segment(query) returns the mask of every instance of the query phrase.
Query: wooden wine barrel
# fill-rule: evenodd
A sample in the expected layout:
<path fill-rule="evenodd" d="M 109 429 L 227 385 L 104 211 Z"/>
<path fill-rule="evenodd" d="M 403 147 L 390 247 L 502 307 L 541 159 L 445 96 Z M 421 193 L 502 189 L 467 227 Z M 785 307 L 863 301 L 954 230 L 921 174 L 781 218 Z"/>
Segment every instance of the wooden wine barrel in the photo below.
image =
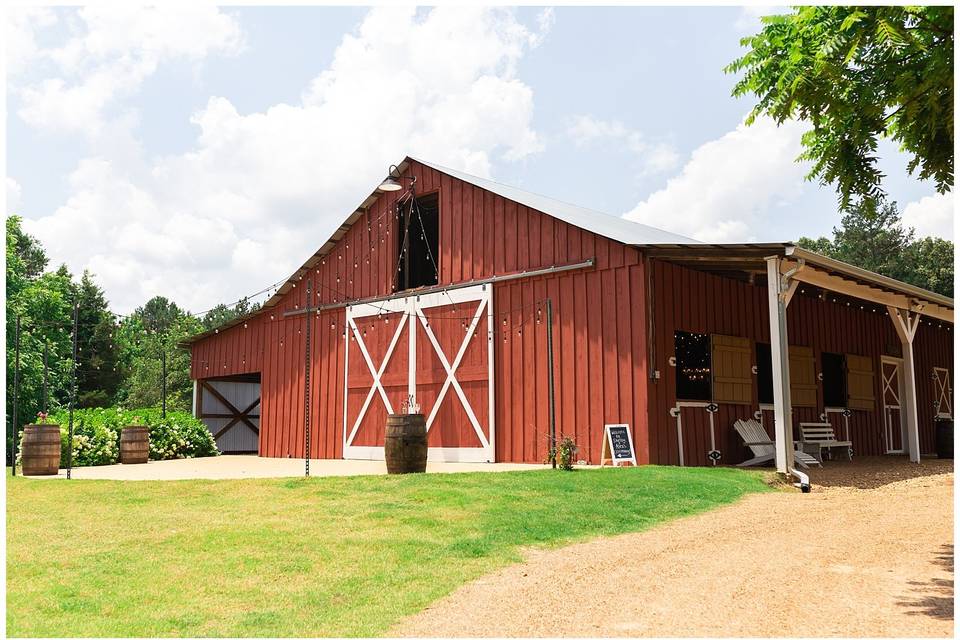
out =
<path fill-rule="evenodd" d="M 148 428 L 145 426 L 127 426 L 122 429 L 120 441 L 120 462 L 123 464 L 140 464 L 148 462 L 149 450 L 149 439 Z"/>
<path fill-rule="evenodd" d="M 59 469 L 61 456 L 61 437 L 59 425 L 49 424 L 32 424 L 24 426 L 22 445 L 22 472 L 24 476 L 49 475 L 56 475 Z"/>
<path fill-rule="evenodd" d="M 391 414 L 387 419 L 385 438 L 385 457 L 388 474 L 421 473 L 426 471 L 427 453 L 427 436 L 425 418 L 422 414 Z"/>

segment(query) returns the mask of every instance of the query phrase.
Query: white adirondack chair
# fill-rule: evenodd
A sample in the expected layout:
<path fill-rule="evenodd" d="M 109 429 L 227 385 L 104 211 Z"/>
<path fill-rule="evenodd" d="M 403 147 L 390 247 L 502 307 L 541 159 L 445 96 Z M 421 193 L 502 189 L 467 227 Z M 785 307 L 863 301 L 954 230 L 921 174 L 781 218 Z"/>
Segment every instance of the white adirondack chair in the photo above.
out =
<path fill-rule="evenodd" d="M 774 443 L 765 430 L 755 419 L 735 421 L 734 428 L 743 440 L 745 446 L 749 447 L 754 457 L 737 466 L 753 466 L 771 462 L 775 456 Z M 795 463 L 801 468 L 806 469 L 813 465 L 821 466 L 820 461 L 811 455 L 797 449 L 794 453 Z"/>

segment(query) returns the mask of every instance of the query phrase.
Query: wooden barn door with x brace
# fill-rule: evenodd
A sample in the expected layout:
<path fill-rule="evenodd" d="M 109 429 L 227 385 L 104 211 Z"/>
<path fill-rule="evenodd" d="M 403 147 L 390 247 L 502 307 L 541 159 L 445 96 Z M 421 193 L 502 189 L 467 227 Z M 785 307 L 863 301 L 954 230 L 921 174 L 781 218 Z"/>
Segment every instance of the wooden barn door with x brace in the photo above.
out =
<path fill-rule="evenodd" d="M 428 459 L 433 460 L 473 462 L 494 462 L 494 383 L 492 330 L 493 326 L 493 284 L 488 284 L 348 306 L 346 312 L 343 456 L 348 459 L 383 459 L 385 421 L 389 413 L 403 413 L 411 396 L 425 416 L 428 433 Z"/>

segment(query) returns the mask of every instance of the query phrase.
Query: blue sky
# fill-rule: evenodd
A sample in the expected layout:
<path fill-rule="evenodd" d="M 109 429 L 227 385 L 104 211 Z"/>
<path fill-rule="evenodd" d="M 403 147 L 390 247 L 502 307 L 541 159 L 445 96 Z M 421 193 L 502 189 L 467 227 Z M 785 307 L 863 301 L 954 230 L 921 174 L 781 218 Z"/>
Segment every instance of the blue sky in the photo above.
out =
<path fill-rule="evenodd" d="M 758 7 L 653 8 L 390 9 L 294 7 L 17 10 L 7 18 L 7 209 L 25 216 L 27 229 L 43 241 L 55 263 L 65 261 L 73 270 L 92 269 L 118 311 L 128 311 L 153 295 L 164 294 L 196 311 L 236 298 L 285 277 L 307 257 L 371 190 L 388 165 L 410 154 L 564 200 L 711 241 L 786 240 L 829 233 L 838 220 L 834 191 L 802 180 L 806 167 L 795 162 L 802 123 L 741 125 L 750 101 L 729 96 L 734 79 L 721 71 L 740 52 L 739 39 L 757 28 Z M 881 148 L 887 188 L 920 233 L 952 237 L 952 199 L 906 175 L 906 158 L 886 143 Z"/>

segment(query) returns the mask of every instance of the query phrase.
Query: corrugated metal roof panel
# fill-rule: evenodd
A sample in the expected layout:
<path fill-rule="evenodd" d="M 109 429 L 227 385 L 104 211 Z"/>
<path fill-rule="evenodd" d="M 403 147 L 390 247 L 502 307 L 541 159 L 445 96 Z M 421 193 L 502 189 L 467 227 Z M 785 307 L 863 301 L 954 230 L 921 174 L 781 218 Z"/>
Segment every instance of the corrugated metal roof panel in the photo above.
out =
<path fill-rule="evenodd" d="M 575 205 L 482 178 L 420 159 L 411 157 L 412 160 L 458 179 L 464 181 L 573 225 L 614 240 L 631 245 L 660 244 L 700 244 L 697 240 L 650 226 Z"/>

